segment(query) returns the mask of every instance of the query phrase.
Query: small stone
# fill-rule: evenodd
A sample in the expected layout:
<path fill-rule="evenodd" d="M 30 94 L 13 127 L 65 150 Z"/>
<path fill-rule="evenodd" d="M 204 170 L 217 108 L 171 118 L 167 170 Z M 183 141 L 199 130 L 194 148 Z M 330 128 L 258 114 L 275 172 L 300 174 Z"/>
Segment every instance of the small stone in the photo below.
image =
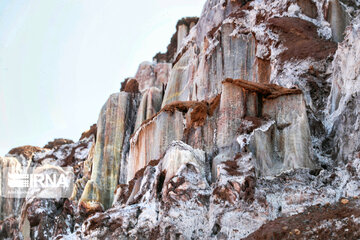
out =
<path fill-rule="evenodd" d="M 294 229 L 294 231 L 296 235 L 300 235 L 301 231 L 298 229 Z"/>
<path fill-rule="evenodd" d="M 347 199 L 341 199 L 341 203 L 344 204 L 348 204 L 349 202 L 349 200 Z"/>

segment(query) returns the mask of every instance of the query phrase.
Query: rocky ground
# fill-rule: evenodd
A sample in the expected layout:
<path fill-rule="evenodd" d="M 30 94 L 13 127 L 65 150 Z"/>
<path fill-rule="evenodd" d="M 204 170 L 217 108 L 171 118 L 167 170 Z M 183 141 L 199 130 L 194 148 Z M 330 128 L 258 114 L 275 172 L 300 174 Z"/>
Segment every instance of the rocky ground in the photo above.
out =
<path fill-rule="evenodd" d="M 8 166 L 50 166 L 73 167 L 76 181 L 72 196 L 68 199 L 39 199 L 32 195 L 24 199 L 0 199 L 0 238 L 5 239 L 360 239 L 360 152 L 358 107 L 360 102 L 360 20 L 358 0 L 252 0 L 207 0 L 200 18 L 185 18 L 180 20 L 166 52 L 157 54 L 151 62 L 142 62 L 134 78 L 128 78 L 122 83 L 120 92 L 112 94 L 101 109 L 98 122 L 82 135 L 78 142 L 58 138 L 42 148 L 29 146 L 12 149 L 7 156 L 0 158 L 0 173 Z"/>

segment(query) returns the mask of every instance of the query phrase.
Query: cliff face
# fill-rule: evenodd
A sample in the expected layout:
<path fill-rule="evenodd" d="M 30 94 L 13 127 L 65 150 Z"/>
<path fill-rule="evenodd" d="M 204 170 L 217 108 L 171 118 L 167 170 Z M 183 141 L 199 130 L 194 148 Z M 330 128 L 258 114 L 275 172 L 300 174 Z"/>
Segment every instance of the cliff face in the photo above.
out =
<path fill-rule="evenodd" d="M 86 207 L 89 202 L 96 202 L 100 205 L 96 207 L 103 209 L 111 206 L 113 199 L 113 193 L 116 187 L 119 182 L 125 182 L 126 177 L 125 172 L 127 168 L 126 154 L 129 147 L 129 139 L 134 127 L 136 112 L 138 105 L 138 93 L 121 92 L 116 94 L 111 95 L 101 111 L 98 122 L 97 139 L 95 146 L 93 159 L 91 177 L 86 185 L 79 204 Z"/>
<path fill-rule="evenodd" d="M 332 0 L 230 1 L 208 0 L 199 19 L 187 18 L 180 20 L 167 52 L 155 55 L 153 63 L 143 62 L 134 77 L 122 83 L 121 91 L 110 96 L 101 111 L 97 125 L 84 134 L 80 142 L 55 141 L 43 149 L 30 147 L 10 152 L 8 156 L 0 159 L 0 170 L 9 164 L 40 166 L 46 164 L 75 167 L 76 184 L 71 198 L 58 200 L 30 198 L 25 200 L 1 199 L 2 212 L 0 226 L 0 236 L 4 238 L 36 238 L 129 239 L 254 239 L 360 238 L 360 213 L 356 210 L 360 204 L 360 154 L 358 108 L 360 69 L 360 31 L 359 2 Z M 7 206 L 17 206 L 11 212 Z"/>

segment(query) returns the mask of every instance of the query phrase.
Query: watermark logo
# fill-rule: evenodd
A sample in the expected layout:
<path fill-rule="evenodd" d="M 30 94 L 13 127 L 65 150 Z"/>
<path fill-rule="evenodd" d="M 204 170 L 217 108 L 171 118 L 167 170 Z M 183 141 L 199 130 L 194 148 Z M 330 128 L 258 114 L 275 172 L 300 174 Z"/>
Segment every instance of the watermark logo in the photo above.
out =
<path fill-rule="evenodd" d="M 1 169 L 0 176 L 1 176 L 0 180 L 1 182 L 0 187 L 0 196 L 8 198 L 23 198 L 27 197 L 46 198 L 67 198 L 71 196 L 74 185 L 74 176 L 73 169 L 70 167 L 62 168 L 57 166 L 48 165 L 35 168 L 26 168 L 18 167 Z"/>

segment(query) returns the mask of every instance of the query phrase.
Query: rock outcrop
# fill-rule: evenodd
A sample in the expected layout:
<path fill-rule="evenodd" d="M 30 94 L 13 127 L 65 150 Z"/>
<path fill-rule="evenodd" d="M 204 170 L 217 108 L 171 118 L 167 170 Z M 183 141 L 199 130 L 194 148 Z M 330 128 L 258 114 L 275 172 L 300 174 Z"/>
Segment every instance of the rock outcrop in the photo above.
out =
<path fill-rule="evenodd" d="M 75 180 L 72 196 L 67 199 L 41 199 L 28 193 L 29 198 L 22 200 L 0 198 L 0 238 L 71 239 L 296 239 L 323 238 L 350 239 L 359 237 L 360 155 L 358 108 L 360 65 L 360 29 L 359 2 L 350 0 L 281 0 L 233 1 L 207 0 L 200 18 L 185 18 L 179 21 L 166 53 L 158 53 L 152 62 L 142 62 L 135 76 L 124 81 L 119 92 L 110 96 L 100 113 L 98 122 L 75 143 L 57 139 L 43 148 L 27 146 L 10 151 L 9 155 L 0 159 L 0 170 L 9 165 L 37 167 L 38 171 L 67 166 L 73 167 Z"/>
<path fill-rule="evenodd" d="M 334 147 L 333 158 L 347 162 L 352 159 L 359 156 L 360 148 L 360 143 L 354 139 L 358 139 L 359 135 L 358 130 L 360 125 L 358 114 L 360 110 L 358 106 L 360 99 L 359 93 L 360 69 L 360 42 L 357 40 L 360 36 L 360 19 L 358 16 L 347 31 L 346 38 L 339 46 L 333 64 L 333 71 L 331 89 L 327 107 L 327 124 L 326 126 L 331 135 L 334 136 Z"/>
<path fill-rule="evenodd" d="M 0 213 L 0 220 L 2 220 L 8 217 L 13 217 L 19 215 L 23 201 L 24 200 L 20 198 L 16 199 L 8 198 L 6 193 L 8 190 L 7 180 L 9 174 L 14 173 L 20 168 L 21 168 L 21 164 L 16 158 L 12 157 L 0 157 Z"/>
<path fill-rule="evenodd" d="M 184 39 L 187 37 L 190 32 L 191 29 L 195 26 L 199 19 L 198 17 L 187 17 L 180 20 L 179 20 L 176 26 L 176 31 L 172 37 L 170 43 L 167 47 L 167 51 L 164 53 L 160 53 L 160 52 L 155 55 L 153 59 L 155 62 L 162 63 L 169 63 L 173 62 L 176 53 L 180 48 L 182 44 Z"/>
<path fill-rule="evenodd" d="M 103 208 L 107 208 L 111 206 L 113 199 L 113 193 L 116 187 L 119 182 L 124 182 L 126 178 L 127 163 L 126 158 L 129 146 L 129 139 L 134 127 L 134 124 L 138 102 L 138 98 L 137 94 L 124 92 L 120 92 L 110 96 L 100 113 L 98 123 L 97 137 L 92 164 L 92 171 L 90 180 L 87 182 L 79 204 L 87 209 L 90 203 L 92 206 L 98 204 Z"/>
<path fill-rule="evenodd" d="M 347 8 L 352 7 L 350 6 L 343 5 L 342 1 L 338 0 L 330 0 L 332 1 L 328 1 L 328 7 L 326 15 L 327 19 L 331 26 L 332 34 L 332 39 L 336 42 L 342 42 L 344 39 L 344 35 L 346 26 L 349 24 L 350 18 L 349 11 L 347 11 Z"/>

